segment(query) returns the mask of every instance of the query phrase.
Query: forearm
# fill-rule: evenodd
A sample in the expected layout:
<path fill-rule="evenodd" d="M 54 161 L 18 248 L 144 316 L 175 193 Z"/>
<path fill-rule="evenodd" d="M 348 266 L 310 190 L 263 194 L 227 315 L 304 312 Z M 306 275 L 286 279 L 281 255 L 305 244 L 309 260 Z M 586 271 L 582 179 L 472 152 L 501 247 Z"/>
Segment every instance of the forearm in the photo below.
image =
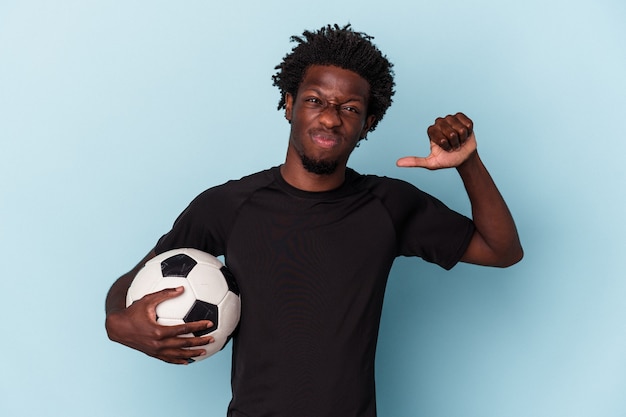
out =
<path fill-rule="evenodd" d="M 107 294 L 105 304 L 105 310 L 107 314 L 125 309 L 126 305 L 126 293 L 138 271 L 143 267 L 147 261 L 155 256 L 154 251 L 151 251 L 130 271 L 115 281 Z"/>
<path fill-rule="evenodd" d="M 120 326 L 124 324 L 124 320 L 118 320 L 122 316 L 126 307 L 126 295 L 129 287 L 136 274 L 136 270 L 134 268 L 133 270 L 124 275 L 114 282 L 107 294 L 105 305 L 106 318 L 105 321 L 105 327 L 108 336 L 111 340 L 129 345 L 123 341 L 124 326 L 122 326 L 122 330 L 120 330 Z"/>
<path fill-rule="evenodd" d="M 126 294 L 134 275 L 131 271 L 118 279 L 111 287 L 107 295 L 105 303 L 105 311 L 108 316 L 109 313 L 116 312 L 122 310 L 126 307 L 125 304 Z"/>
<path fill-rule="evenodd" d="M 523 252 L 515 224 L 512 216 L 503 198 L 486 168 L 482 162 L 477 152 L 473 152 L 467 160 L 457 167 L 469 197 L 472 209 L 472 216 L 476 229 L 476 238 L 472 250 L 468 250 L 465 261 L 496 266 L 509 266 L 519 261 L 523 256 Z"/>

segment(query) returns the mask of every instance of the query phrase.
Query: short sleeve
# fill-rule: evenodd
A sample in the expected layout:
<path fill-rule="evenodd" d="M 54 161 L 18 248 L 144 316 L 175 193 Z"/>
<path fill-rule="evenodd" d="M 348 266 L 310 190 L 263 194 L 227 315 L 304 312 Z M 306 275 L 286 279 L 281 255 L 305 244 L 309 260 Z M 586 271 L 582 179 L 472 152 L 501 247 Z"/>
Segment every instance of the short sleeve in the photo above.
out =
<path fill-rule="evenodd" d="M 471 219 L 451 209 L 439 200 L 414 186 L 404 181 L 385 178 L 382 186 L 378 186 L 373 189 L 385 206 L 391 217 L 397 233 L 398 256 L 418 256 L 429 262 L 437 264 L 445 269 L 450 269 L 461 259 L 467 248 L 475 229 L 474 225 Z"/>

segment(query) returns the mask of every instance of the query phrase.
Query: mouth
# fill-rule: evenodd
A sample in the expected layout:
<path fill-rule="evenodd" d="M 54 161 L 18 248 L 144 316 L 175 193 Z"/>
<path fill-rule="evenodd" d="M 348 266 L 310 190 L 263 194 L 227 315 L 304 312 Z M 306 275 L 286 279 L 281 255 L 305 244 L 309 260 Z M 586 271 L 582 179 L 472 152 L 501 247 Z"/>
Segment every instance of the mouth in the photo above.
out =
<path fill-rule="evenodd" d="M 341 143 L 341 138 L 336 135 L 325 132 L 315 131 L 311 132 L 310 136 L 313 142 L 317 145 L 322 148 L 332 148 L 336 146 Z"/>

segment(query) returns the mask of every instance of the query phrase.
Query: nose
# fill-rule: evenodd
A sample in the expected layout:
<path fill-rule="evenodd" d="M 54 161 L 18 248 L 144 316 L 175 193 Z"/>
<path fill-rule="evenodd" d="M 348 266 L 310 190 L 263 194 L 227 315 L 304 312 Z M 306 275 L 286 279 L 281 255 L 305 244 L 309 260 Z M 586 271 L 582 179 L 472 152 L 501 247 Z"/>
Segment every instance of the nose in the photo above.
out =
<path fill-rule="evenodd" d="M 330 103 L 326 103 L 320 114 L 319 119 L 320 123 L 326 127 L 330 128 L 338 126 L 342 124 L 340 113 L 340 106 L 336 104 Z"/>

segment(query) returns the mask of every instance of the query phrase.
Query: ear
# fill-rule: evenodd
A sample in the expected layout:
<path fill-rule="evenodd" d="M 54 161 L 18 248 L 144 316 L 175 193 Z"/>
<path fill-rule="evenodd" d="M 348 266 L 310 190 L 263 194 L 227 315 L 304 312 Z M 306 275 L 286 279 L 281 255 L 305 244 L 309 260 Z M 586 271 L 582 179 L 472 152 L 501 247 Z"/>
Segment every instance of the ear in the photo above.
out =
<path fill-rule="evenodd" d="M 361 132 L 360 138 L 363 139 L 366 137 L 371 127 L 376 119 L 376 116 L 372 114 L 372 115 L 367 116 L 364 126 Z"/>
<path fill-rule="evenodd" d="M 285 117 L 290 123 L 292 119 L 293 100 L 293 96 L 290 93 L 286 93 L 285 96 Z"/>

